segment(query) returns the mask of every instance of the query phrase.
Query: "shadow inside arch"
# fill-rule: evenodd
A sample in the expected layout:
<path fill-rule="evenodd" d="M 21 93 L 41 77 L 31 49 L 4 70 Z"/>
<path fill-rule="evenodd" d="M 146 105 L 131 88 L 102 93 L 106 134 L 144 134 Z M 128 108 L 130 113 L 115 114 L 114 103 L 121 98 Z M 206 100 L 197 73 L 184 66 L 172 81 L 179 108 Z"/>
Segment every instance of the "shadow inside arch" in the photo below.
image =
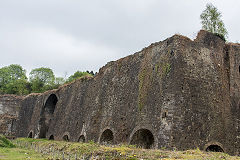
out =
<path fill-rule="evenodd" d="M 49 140 L 54 140 L 54 136 L 52 134 L 49 138 Z"/>
<path fill-rule="evenodd" d="M 224 152 L 224 150 L 222 149 L 223 148 L 218 145 L 214 144 L 213 145 L 209 145 L 206 149 L 207 152 Z"/>
<path fill-rule="evenodd" d="M 86 140 L 84 135 L 81 135 L 78 140 L 78 142 L 80 142 L 84 143 Z"/>
<path fill-rule="evenodd" d="M 147 149 L 149 149 L 153 148 L 154 141 L 154 137 L 151 131 L 147 129 L 140 129 L 136 131 L 133 135 L 130 142 L 131 145 L 136 145 L 136 147 Z"/>
<path fill-rule="evenodd" d="M 40 115 L 41 115 L 40 118 L 39 123 L 40 129 L 39 138 L 46 138 L 46 135 L 49 129 L 50 124 L 53 117 L 54 112 L 56 107 L 57 101 L 58 103 L 58 99 L 56 95 L 57 94 L 51 94 L 46 101 Z"/>
<path fill-rule="evenodd" d="M 62 139 L 67 142 L 69 142 L 69 136 L 68 135 L 64 135 Z"/>
<path fill-rule="evenodd" d="M 28 135 L 28 138 L 33 138 L 33 132 L 31 130 Z"/>
<path fill-rule="evenodd" d="M 101 135 L 100 140 L 100 144 L 114 144 L 114 138 L 113 133 L 110 129 L 106 129 Z"/>

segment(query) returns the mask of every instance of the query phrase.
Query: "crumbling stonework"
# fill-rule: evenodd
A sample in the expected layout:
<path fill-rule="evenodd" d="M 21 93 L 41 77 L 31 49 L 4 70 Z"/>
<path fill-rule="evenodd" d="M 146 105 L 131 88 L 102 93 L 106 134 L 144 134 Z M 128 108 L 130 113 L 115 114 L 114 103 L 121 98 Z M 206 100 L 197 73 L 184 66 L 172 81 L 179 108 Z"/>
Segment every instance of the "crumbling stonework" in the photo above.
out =
<path fill-rule="evenodd" d="M 21 100 L 22 102 L 23 97 L 11 95 L 0 95 L 0 134 L 2 134 L 10 138 L 14 137 L 16 132 L 16 121 L 18 117 L 18 113 L 20 109 L 21 105 Z"/>
<path fill-rule="evenodd" d="M 42 94 L 33 94 L 24 98 L 19 115 L 19 119 L 17 127 L 17 137 L 38 137 L 58 140 L 85 141 L 93 140 L 102 143 L 123 143 L 134 144 L 146 148 L 162 148 L 184 150 L 198 148 L 209 151 L 222 151 L 236 155 L 240 155 L 240 100 L 240 44 L 227 44 L 220 38 L 211 33 L 204 31 L 200 31 L 197 38 L 193 41 L 186 37 L 176 35 L 161 42 L 155 43 L 139 52 L 108 64 L 100 69 L 98 74 L 91 78 L 82 78 L 70 84 L 63 86 L 56 90 L 49 91 Z"/>

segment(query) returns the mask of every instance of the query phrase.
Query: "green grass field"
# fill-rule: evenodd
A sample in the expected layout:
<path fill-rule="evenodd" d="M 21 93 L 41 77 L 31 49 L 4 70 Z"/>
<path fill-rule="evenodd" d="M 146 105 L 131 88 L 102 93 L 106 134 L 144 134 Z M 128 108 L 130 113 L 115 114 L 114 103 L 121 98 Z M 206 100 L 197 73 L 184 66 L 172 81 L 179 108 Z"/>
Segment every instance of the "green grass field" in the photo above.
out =
<path fill-rule="evenodd" d="M 22 148 L 18 148 L 10 141 L 4 137 L 5 136 L 0 135 L 0 160 L 22 160 L 29 159 L 42 160 L 44 159 L 42 155 L 38 153 L 33 150 L 26 149 Z"/>
<path fill-rule="evenodd" d="M 0 147 L 0 160 L 26 160 L 24 159 L 29 160 L 44 160 L 43 156 L 41 154 L 34 152 L 36 151 L 30 150 L 19 148 L 8 148 Z"/>
<path fill-rule="evenodd" d="M 185 151 L 176 151 L 141 149 L 131 145 L 120 145 L 108 146 L 100 145 L 96 143 L 92 142 L 86 143 L 66 142 L 62 141 L 52 141 L 41 139 L 20 138 L 13 141 L 13 145 L 11 142 L 0 142 L 0 159 L 15 160 L 30 159 L 34 159 L 38 160 L 43 159 L 62 159 L 64 152 L 64 158 L 68 158 L 71 157 L 71 159 L 75 160 L 76 156 L 79 159 L 84 157 L 89 158 L 92 156 L 93 159 L 109 159 L 115 160 L 126 159 L 131 160 L 144 159 L 153 160 L 157 159 L 168 160 L 221 160 L 225 159 L 230 160 L 240 160 L 240 157 L 230 156 L 224 153 L 219 153 L 203 152 L 198 149 Z M 2 148 L 1 143 L 8 144 L 3 147 Z"/>

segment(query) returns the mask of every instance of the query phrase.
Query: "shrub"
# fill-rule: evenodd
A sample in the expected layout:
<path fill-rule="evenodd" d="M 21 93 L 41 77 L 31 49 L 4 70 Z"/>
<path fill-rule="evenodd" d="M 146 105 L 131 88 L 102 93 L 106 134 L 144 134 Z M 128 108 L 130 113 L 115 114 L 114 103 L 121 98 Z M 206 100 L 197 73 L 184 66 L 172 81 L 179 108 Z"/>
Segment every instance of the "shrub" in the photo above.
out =
<path fill-rule="evenodd" d="M 15 147 L 15 145 L 9 140 L 4 136 L 2 135 L 0 135 L 0 147 L 11 148 Z"/>

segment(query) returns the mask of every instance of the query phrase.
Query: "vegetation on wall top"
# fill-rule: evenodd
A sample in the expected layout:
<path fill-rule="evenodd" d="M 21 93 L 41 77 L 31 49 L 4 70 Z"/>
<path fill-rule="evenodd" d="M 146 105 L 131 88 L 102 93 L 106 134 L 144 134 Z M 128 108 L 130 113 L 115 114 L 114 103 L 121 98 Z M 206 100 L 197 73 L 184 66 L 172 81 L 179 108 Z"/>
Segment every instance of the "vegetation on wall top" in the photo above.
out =
<path fill-rule="evenodd" d="M 202 27 L 203 29 L 215 34 L 221 38 L 225 41 L 228 36 L 228 34 L 227 29 L 226 29 L 224 24 L 221 18 L 222 16 L 221 12 L 219 12 L 217 8 L 211 4 L 207 4 L 205 9 L 200 16 Z"/>
<path fill-rule="evenodd" d="M 23 67 L 17 64 L 11 64 L 11 65 L 0 68 L 0 94 L 11 94 L 22 95 L 26 95 L 30 93 L 41 93 L 46 91 L 49 90 L 58 88 L 59 86 L 73 81 L 79 78 L 87 76 L 92 76 L 94 75 L 93 71 L 89 72 L 90 71 L 83 72 L 77 71 L 72 75 L 67 78 L 61 77 L 55 77 L 54 72 L 49 68 L 43 67 L 34 69 L 30 72 L 29 77 L 29 79 L 26 75 L 26 70 L 22 68 Z"/>

